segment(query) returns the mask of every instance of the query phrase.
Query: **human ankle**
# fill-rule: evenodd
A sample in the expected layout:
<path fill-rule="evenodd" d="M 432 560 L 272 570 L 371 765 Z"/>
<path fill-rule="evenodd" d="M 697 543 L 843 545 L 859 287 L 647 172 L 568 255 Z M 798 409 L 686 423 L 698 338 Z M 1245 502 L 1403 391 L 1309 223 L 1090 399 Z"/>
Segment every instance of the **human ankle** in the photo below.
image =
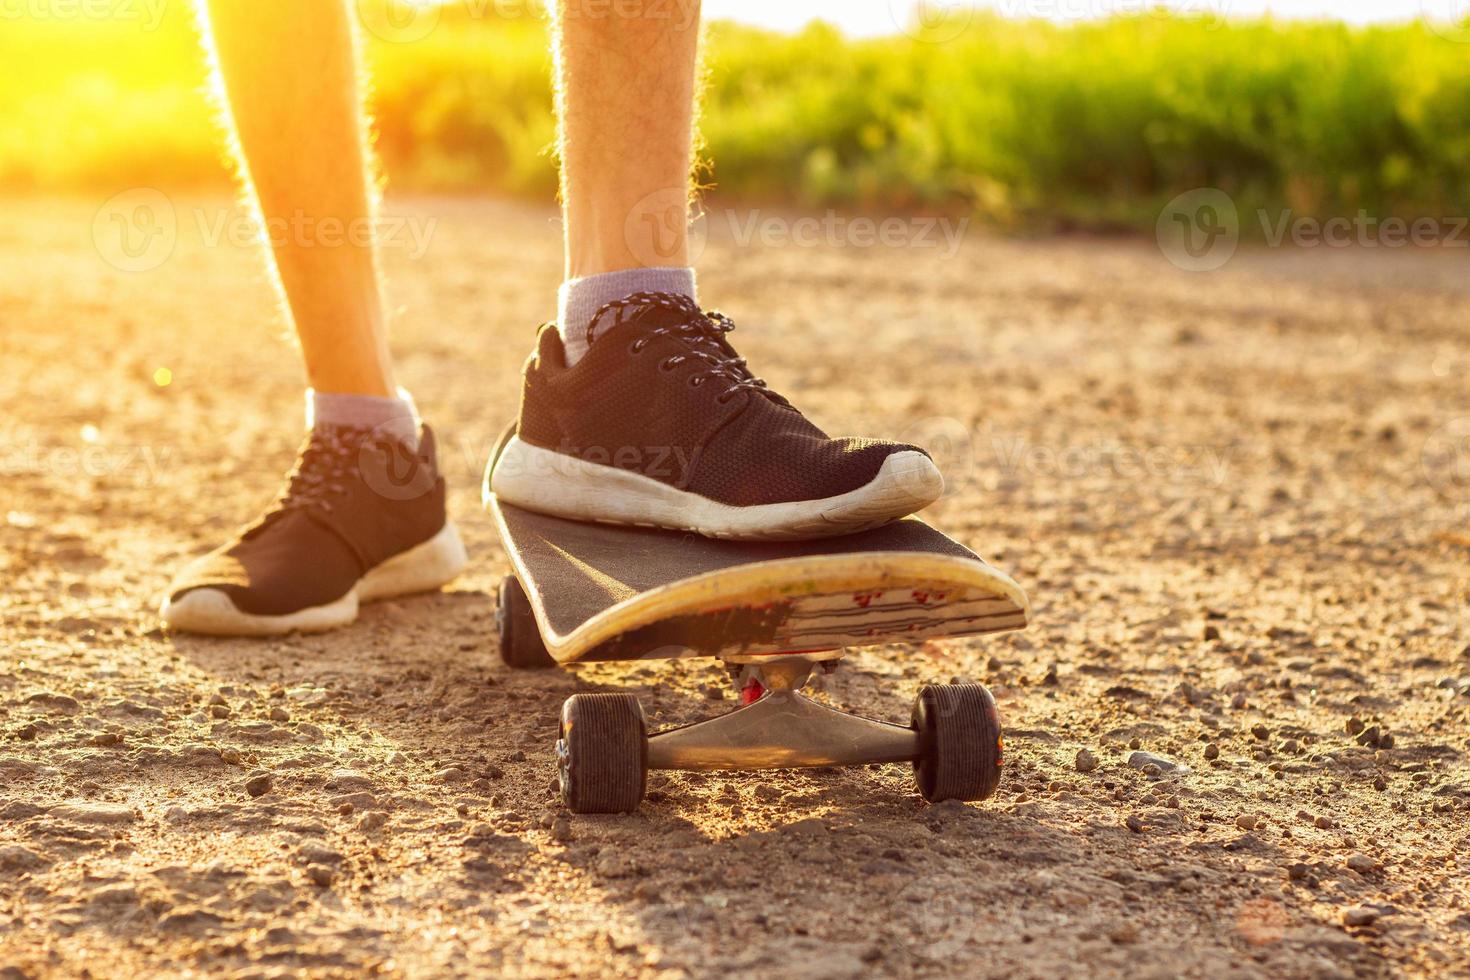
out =
<path fill-rule="evenodd" d="M 420 420 L 416 406 L 411 396 L 405 389 L 399 388 L 395 397 L 347 393 L 324 392 L 308 388 L 306 402 L 306 419 L 308 428 L 330 426 L 339 426 L 368 429 L 390 435 L 410 447 L 417 447 Z"/>
<path fill-rule="evenodd" d="M 697 300 L 695 272 L 691 267 L 638 267 L 565 280 L 558 291 L 557 327 L 566 353 L 566 364 L 573 365 L 587 352 L 589 343 L 587 331 L 593 317 L 602 306 L 639 292 L 664 292 L 684 295 Z"/>

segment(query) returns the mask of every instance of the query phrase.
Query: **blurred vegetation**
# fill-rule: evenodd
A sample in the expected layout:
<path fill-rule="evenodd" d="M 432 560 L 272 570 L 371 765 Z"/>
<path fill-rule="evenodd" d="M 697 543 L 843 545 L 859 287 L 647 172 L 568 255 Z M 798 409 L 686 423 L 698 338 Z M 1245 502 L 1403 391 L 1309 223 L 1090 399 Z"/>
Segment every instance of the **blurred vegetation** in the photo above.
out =
<path fill-rule="evenodd" d="M 709 82 L 703 127 L 717 195 L 766 203 L 975 213 L 1005 227 L 1151 227 L 1161 204 L 1184 190 L 1213 185 L 1231 193 L 1244 209 L 1292 207 L 1300 214 L 1454 215 L 1470 197 L 1470 51 L 1416 24 L 1361 30 L 1328 23 L 1229 22 L 1151 14 L 1072 26 L 978 16 L 958 38 L 939 44 L 906 36 L 854 41 L 818 24 L 792 37 L 722 24 L 713 26 L 706 54 Z M 0 32 L 0 62 L 10 67 L 0 88 L 0 187 L 53 189 L 221 184 L 228 179 L 212 108 L 204 93 L 205 62 L 186 8 L 171 3 L 156 30 L 127 20 L 9 21 Z M 393 188 L 418 190 L 480 189 L 549 198 L 555 188 L 545 23 L 476 18 L 457 6 L 445 9 L 437 29 L 416 43 L 370 42 L 379 151 Z"/>

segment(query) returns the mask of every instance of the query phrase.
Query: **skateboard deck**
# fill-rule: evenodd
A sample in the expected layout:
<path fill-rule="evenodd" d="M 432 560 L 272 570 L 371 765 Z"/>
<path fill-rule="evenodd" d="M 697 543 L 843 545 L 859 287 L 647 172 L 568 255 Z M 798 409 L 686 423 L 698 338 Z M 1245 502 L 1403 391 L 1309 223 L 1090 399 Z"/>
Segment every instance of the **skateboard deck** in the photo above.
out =
<path fill-rule="evenodd" d="M 850 647 L 989 633 L 1024 628 L 1030 618 L 1027 597 L 1012 579 L 957 542 L 915 517 L 863 532 L 802 542 L 747 542 L 712 539 L 684 532 L 566 520 L 499 503 L 491 494 L 487 501 L 548 653 L 558 663 L 709 656 L 720 657 L 813 653 Z"/>

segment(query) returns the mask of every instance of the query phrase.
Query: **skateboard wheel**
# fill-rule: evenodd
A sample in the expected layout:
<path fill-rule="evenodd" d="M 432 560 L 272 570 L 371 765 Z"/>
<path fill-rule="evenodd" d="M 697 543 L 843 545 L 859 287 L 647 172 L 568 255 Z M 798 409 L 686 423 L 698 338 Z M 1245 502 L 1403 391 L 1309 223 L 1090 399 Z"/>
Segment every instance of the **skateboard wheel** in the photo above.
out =
<path fill-rule="evenodd" d="M 913 727 L 920 736 L 920 753 L 914 764 L 916 781 L 921 795 L 930 802 L 949 800 L 975 801 L 987 798 L 997 789 L 1002 767 L 1002 739 L 998 714 L 993 697 L 984 686 L 978 684 L 929 685 L 921 689 L 913 707 Z"/>
<path fill-rule="evenodd" d="M 553 667 L 557 664 L 547 651 L 541 637 L 530 602 L 518 579 L 514 576 L 506 576 L 501 580 L 496 618 L 502 660 L 510 667 L 520 669 L 535 669 Z"/>
<path fill-rule="evenodd" d="M 576 694 L 564 702 L 556 751 L 561 797 L 566 806 L 574 813 L 605 813 L 630 812 L 636 809 L 643 798 L 647 769 L 647 736 L 642 710 L 636 696 L 616 693 Z"/>

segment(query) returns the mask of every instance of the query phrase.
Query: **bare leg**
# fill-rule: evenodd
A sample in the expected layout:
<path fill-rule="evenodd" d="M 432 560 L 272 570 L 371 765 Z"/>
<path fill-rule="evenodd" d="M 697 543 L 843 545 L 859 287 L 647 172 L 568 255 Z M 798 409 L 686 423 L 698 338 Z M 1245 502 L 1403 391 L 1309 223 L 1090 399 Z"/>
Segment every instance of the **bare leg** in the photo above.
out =
<path fill-rule="evenodd" d="M 249 200 L 257 207 L 272 244 L 273 269 L 298 333 L 313 394 L 311 428 L 282 494 L 248 529 L 184 568 L 176 578 L 159 613 L 171 629 L 222 635 L 265 635 L 331 629 L 354 621 L 362 602 L 435 589 L 457 575 L 467 556 L 448 514 L 431 431 L 417 428 L 410 403 L 394 395 L 371 225 L 373 206 L 358 85 L 356 47 L 344 0 L 208 0 L 208 17 Z M 406 484 L 384 468 L 391 462 L 409 461 L 413 478 Z"/>
<path fill-rule="evenodd" d="M 391 396 L 395 390 L 371 226 L 374 215 L 353 27 L 344 0 L 207 0 L 207 13 L 247 189 L 271 233 L 274 270 L 299 338 L 310 384 L 319 392 Z"/>
<path fill-rule="evenodd" d="M 603 4 L 577 0 L 557 0 L 556 103 L 560 123 L 561 189 L 565 225 L 566 277 L 571 279 L 644 266 L 688 266 L 687 226 L 693 144 L 696 68 L 699 32 L 699 0 L 672 0 L 668 3 Z"/>

